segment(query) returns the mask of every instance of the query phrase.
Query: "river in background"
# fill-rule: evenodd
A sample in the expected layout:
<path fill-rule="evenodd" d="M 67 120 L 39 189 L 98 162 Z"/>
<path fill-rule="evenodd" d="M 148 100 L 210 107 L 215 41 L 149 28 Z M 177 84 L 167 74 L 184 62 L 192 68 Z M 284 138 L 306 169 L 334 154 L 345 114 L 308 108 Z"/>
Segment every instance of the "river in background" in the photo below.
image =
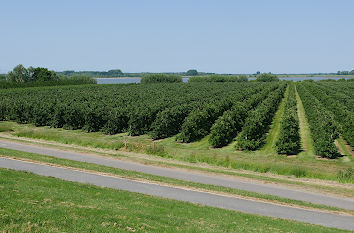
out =
<path fill-rule="evenodd" d="M 137 77 L 138 78 L 97 78 L 97 84 L 119 84 L 136 83 L 140 83 L 141 78 Z M 280 80 L 291 80 L 296 82 L 297 81 L 302 81 L 311 79 L 315 81 L 331 79 L 338 80 L 343 78 L 337 77 L 287 77 L 285 78 L 280 78 Z M 188 82 L 189 78 L 182 78 L 183 80 L 183 82 Z M 249 78 L 249 80 L 254 80 L 257 78 Z M 348 79 L 350 78 L 346 78 L 344 79 Z"/>

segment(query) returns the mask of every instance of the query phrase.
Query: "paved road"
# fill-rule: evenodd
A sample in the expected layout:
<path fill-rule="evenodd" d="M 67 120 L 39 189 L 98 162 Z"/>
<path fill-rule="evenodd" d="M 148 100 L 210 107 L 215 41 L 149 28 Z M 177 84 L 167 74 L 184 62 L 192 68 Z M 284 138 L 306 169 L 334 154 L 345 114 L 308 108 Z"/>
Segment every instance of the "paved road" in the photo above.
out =
<path fill-rule="evenodd" d="M 196 172 L 177 169 L 166 168 L 124 161 L 118 159 L 95 155 L 48 148 L 35 145 L 29 145 L 0 139 L 0 147 L 5 148 L 40 154 L 66 159 L 102 165 L 111 167 L 161 176 L 200 183 L 227 187 L 249 191 L 265 194 L 268 194 L 291 199 L 303 201 L 346 209 L 354 210 L 354 199 L 334 197 L 325 195 L 283 186 L 271 184 L 252 183 L 232 177 L 205 174 Z"/>
<path fill-rule="evenodd" d="M 29 145 L 0 139 L 0 147 L 17 150 L 41 154 L 66 159 L 102 165 L 111 167 L 161 176 L 200 183 L 227 187 L 249 191 L 265 194 L 268 194 L 291 199 L 303 201 L 346 209 L 354 210 L 354 199 L 334 197 L 302 190 L 298 190 L 284 186 L 270 184 L 252 183 L 232 177 L 228 177 L 215 175 L 211 175 L 190 171 L 160 167 L 124 161 L 118 159 L 96 155 L 65 151 L 64 150 L 52 149 L 34 145 Z"/>
<path fill-rule="evenodd" d="M 65 180 L 91 184 L 103 187 L 106 187 L 151 195 L 161 197 L 200 204 L 209 206 L 222 208 L 239 211 L 247 213 L 294 220 L 315 224 L 332 227 L 350 230 L 354 230 L 354 217 L 333 214 L 277 205 L 268 203 L 254 201 L 208 193 L 203 192 L 152 184 L 126 179 L 100 175 L 86 172 L 78 171 L 62 168 L 22 161 L 6 158 L 0 158 L 0 167 L 4 168 L 31 172 L 39 175 L 55 177 Z"/>

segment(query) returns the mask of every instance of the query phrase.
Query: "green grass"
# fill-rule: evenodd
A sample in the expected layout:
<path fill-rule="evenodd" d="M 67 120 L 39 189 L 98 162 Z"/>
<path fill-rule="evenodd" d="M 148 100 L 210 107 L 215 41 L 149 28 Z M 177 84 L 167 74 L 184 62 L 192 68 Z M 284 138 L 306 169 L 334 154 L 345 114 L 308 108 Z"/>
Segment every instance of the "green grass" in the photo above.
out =
<path fill-rule="evenodd" d="M 284 113 L 285 105 L 287 98 L 289 94 L 289 86 L 288 86 L 285 93 L 281 103 L 280 102 L 279 108 L 276 113 L 273 119 L 273 121 L 266 139 L 266 143 L 262 149 L 263 152 L 268 153 L 276 153 L 276 142 L 280 133 L 281 121 L 282 117 Z"/>
<path fill-rule="evenodd" d="M 0 169 L 0 207 L 0 227 L 3 232 L 130 232 L 134 231 L 142 232 L 277 232 L 349 232 L 347 231 L 313 225 L 292 221 L 264 217 L 176 201 L 139 194 L 65 181 L 53 178 L 43 177 L 29 173 Z"/>
<path fill-rule="evenodd" d="M 338 144 L 338 146 L 340 150 L 343 154 L 343 155 L 350 156 L 353 154 L 348 150 L 347 146 L 348 144 L 348 142 L 347 144 L 341 135 L 337 140 Z"/>
<path fill-rule="evenodd" d="M 211 148 L 208 144 L 208 136 L 197 142 L 189 143 L 179 143 L 172 137 L 157 141 L 152 141 L 148 135 L 133 137 L 128 136 L 124 133 L 111 136 L 105 135 L 99 132 L 95 133 L 87 133 L 80 130 L 71 130 L 57 129 L 46 127 L 35 127 L 31 125 L 22 125 L 11 122 L 0 122 L 0 127 L 7 126 L 14 131 L 9 134 L 21 137 L 40 139 L 62 143 L 94 148 L 119 150 L 138 152 L 155 155 L 189 163 L 200 164 L 205 163 L 212 166 L 217 166 L 225 168 L 240 169 L 263 173 L 272 173 L 280 175 L 322 179 L 338 181 L 337 176 L 338 172 L 354 166 L 354 160 L 348 157 L 348 160 L 335 159 L 337 160 L 319 160 L 312 156 L 306 156 L 300 155 L 295 158 L 280 156 L 276 154 L 259 151 L 253 152 L 243 152 L 235 151 L 232 147 L 218 148 Z"/>
<path fill-rule="evenodd" d="M 298 112 L 299 124 L 300 129 L 301 143 L 303 152 L 302 152 L 298 155 L 301 157 L 306 157 L 313 158 L 315 157 L 314 153 L 313 140 L 311 136 L 311 132 L 310 129 L 309 124 L 306 117 L 305 110 L 300 97 L 296 89 L 295 88 L 296 92 L 297 108 Z"/>
<path fill-rule="evenodd" d="M 165 177 L 153 175 L 132 171 L 124 170 L 96 164 L 82 162 L 58 158 L 32 153 L 0 148 L 0 156 L 3 156 L 20 159 L 28 159 L 32 161 L 43 162 L 63 166 L 68 167 L 109 174 L 131 179 L 142 179 L 176 186 L 180 186 L 192 188 L 196 188 L 208 191 L 213 191 L 254 198 L 260 199 L 266 201 L 274 201 L 278 203 L 296 205 L 306 207 L 336 211 L 346 212 L 354 214 L 354 211 L 350 211 L 338 208 L 321 205 L 279 197 L 271 195 L 258 193 L 220 186 L 204 184 Z"/>

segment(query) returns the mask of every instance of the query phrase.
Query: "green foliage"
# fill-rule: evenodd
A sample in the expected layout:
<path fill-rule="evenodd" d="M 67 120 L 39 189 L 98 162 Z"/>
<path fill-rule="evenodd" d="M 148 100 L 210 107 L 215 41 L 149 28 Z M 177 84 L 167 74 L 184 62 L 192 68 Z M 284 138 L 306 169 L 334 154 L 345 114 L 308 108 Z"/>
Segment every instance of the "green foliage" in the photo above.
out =
<path fill-rule="evenodd" d="M 198 140 L 205 136 L 209 134 L 211 127 L 215 121 L 219 116 L 223 114 L 223 112 L 231 108 L 232 102 L 226 99 L 225 99 L 217 103 L 209 104 L 201 109 L 197 109 L 190 114 L 185 120 L 182 126 L 181 133 L 179 139 L 183 142 L 190 142 Z"/>
<path fill-rule="evenodd" d="M 279 137 L 276 143 L 277 152 L 281 154 L 296 154 L 300 151 L 300 146 L 299 121 L 297 113 L 297 109 L 295 89 L 295 86 L 292 82 L 289 87 L 289 93 L 285 103 L 284 113 L 281 120 L 280 132 Z"/>
<path fill-rule="evenodd" d="M 279 77 L 278 79 L 277 75 L 272 74 L 268 73 L 264 73 L 257 75 L 256 80 L 256 81 L 261 82 L 266 82 L 279 81 Z"/>
<path fill-rule="evenodd" d="M 198 75 L 198 71 L 195 69 L 191 69 L 187 71 L 186 74 L 188 76 L 197 76 Z"/>
<path fill-rule="evenodd" d="M 225 112 L 215 123 L 212 127 L 210 131 L 211 131 L 209 139 L 209 143 L 214 147 L 221 147 L 226 145 L 231 142 L 231 141 L 237 134 L 241 129 L 244 123 L 245 118 L 247 117 L 247 111 L 245 107 L 240 103 L 234 106 L 231 110 Z"/>
<path fill-rule="evenodd" d="M 185 120 L 182 126 L 180 135 L 177 137 L 183 142 L 192 142 L 200 139 L 204 137 L 209 134 L 214 123 L 216 124 L 216 120 L 225 113 L 224 121 L 220 120 L 215 127 L 212 134 L 212 139 L 210 139 L 211 145 L 215 146 L 222 146 L 222 144 L 218 145 L 215 143 L 227 140 L 220 135 L 224 129 L 224 128 L 229 129 L 228 126 L 232 125 L 236 126 L 237 122 L 224 122 L 231 117 L 226 113 L 234 106 L 239 105 L 240 102 L 245 101 L 255 94 L 263 89 L 268 89 L 272 88 L 271 86 L 254 84 L 254 87 L 252 83 L 253 88 L 246 88 L 242 90 L 240 89 L 229 95 L 224 98 L 218 100 L 214 99 L 212 103 L 205 104 L 202 108 L 199 108 L 191 112 Z M 230 137 L 230 135 L 234 134 L 234 129 L 231 129 L 231 133 L 229 130 L 226 134 Z M 237 108 L 238 107 L 234 107 L 233 112 L 228 114 L 233 115 Z M 244 113 L 240 112 L 239 111 L 240 117 L 244 118 Z M 238 122 L 239 125 L 243 122 Z"/>
<path fill-rule="evenodd" d="M 313 83 L 308 83 L 305 82 L 297 84 L 297 89 L 305 109 L 306 116 L 309 123 L 312 139 L 313 137 L 315 153 L 323 157 L 332 158 L 336 158 L 339 154 L 334 142 L 338 138 L 339 134 L 339 129 L 334 119 L 333 114 L 326 110 L 324 106 L 320 102 L 312 93 L 308 88 L 311 85 L 316 85 Z"/>
<path fill-rule="evenodd" d="M 21 83 L 30 81 L 30 75 L 29 71 L 22 65 L 20 64 L 13 68 L 13 71 L 11 71 L 8 73 L 8 77 L 9 81 L 14 82 L 16 82 Z"/>
<path fill-rule="evenodd" d="M 210 131 L 209 143 L 214 147 L 221 147 L 226 145 L 232 141 L 241 130 L 244 124 L 244 122 L 247 117 L 249 112 L 261 102 L 268 94 L 272 90 L 276 89 L 278 86 L 273 85 L 271 86 L 263 86 L 263 89 L 259 93 L 252 95 L 250 92 L 247 100 L 244 100 L 244 103 L 238 103 L 234 104 L 233 108 L 223 114 L 215 123 L 212 127 Z"/>
<path fill-rule="evenodd" d="M 28 71 L 30 75 L 30 80 L 27 81 L 36 81 L 40 82 L 47 81 L 53 81 L 58 80 L 58 77 L 54 71 L 50 71 L 46 68 L 38 67 L 36 68 L 30 67 L 29 66 Z"/>
<path fill-rule="evenodd" d="M 354 110 L 354 102 L 352 94 L 352 90 L 351 85 L 345 82 L 337 82 L 333 83 L 323 82 L 317 82 L 312 85 L 306 85 L 306 87 L 321 103 L 326 109 L 332 113 L 336 121 L 339 125 L 340 132 L 346 141 L 352 146 L 354 146 Z"/>
<path fill-rule="evenodd" d="M 63 127 L 67 129 L 83 129 L 89 132 L 102 131 L 108 134 L 114 134 L 128 131 L 130 135 L 140 135 L 150 132 L 153 138 L 162 138 L 171 136 L 179 132 L 184 121 L 191 111 L 205 103 L 227 98 L 232 94 L 237 97 L 241 93 L 247 94 L 246 90 L 262 87 L 252 83 L 236 83 L 231 85 L 223 84 L 202 83 L 190 84 L 176 83 L 169 84 L 141 85 L 137 84 L 121 85 L 90 85 L 80 86 L 23 88 L 3 90 L 0 94 L 0 120 L 11 120 L 21 123 L 32 123 L 38 126 L 50 126 L 59 128 Z M 74 79 L 74 77 L 64 79 Z"/>
<path fill-rule="evenodd" d="M 239 76 L 233 75 L 226 76 L 228 75 L 218 75 L 214 74 L 214 75 L 192 77 L 190 77 L 188 82 L 248 82 L 248 80 L 247 76 L 243 75 Z"/>
<path fill-rule="evenodd" d="M 283 96 L 286 84 L 281 84 L 278 89 L 272 92 L 255 110 L 251 112 L 246 120 L 243 128 L 240 134 L 237 138 L 237 148 L 244 150 L 255 150 L 259 148 L 264 144 L 265 136 L 267 132 L 272 121 L 274 115 L 276 111 Z"/>
<path fill-rule="evenodd" d="M 46 68 L 38 67 L 36 68 L 30 67 L 27 69 L 20 64 L 16 66 L 13 70 L 9 72 L 7 76 L 7 80 L 0 82 L 0 89 L 16 88 L 25 87 L 48 86 L 66 85 L 87 84 L 96 83 L 96 80 L 88 77 L 83 76 L 79 76 L 65 77 L 67 76 L 58 77 L 54 71 L 50 71 Z"/>
<path fill-rule="evenodd" d="M 5 74 L 0 74 L 0 82 L 6 81 L 7 79 L 7 75 Z"/>
<path fill-rule="evenodd" d="M 338 70 L 337 75 L 354 75 L 354 70 L 350 70 L 352 71 L 339 71 Z"/>
<path fill-rule="evenodd" d="M 182 82 L 182 80 L 181 76 L 177 75 L 158 74 L 157 74 L 147 74 L 149 75 L 145 75 L 141 80 L 142 85 L 143 84 L 152 83 L 175 83 Z"/>
<path fill-rule="evenodd" d="M 7 82 L 9 81 L 4 82 L 0 82 L 0 89 L 22 88 L 33 87 L 58 86 L 69 85 L 76 85 L 91 84 L 95 84 L 97 83 L 96 79 L 90 78 L 92 77 L 82 76 L 72 76 L 68 77 L 64 76 L 60 76 L 58 79 L 49 81 L 42 81 L 22 82 Z"/>
<path fill-rule="evenodd" d="M 153 139 L 157 139 L 166 138 L 172 136 L 176 134 L 181 130 L 182 124 L 184 120 L 188 115 L 192 109 L 192 105 L 190 104 L 185 104 L 183 105 L 179 105 L 169 108 L 165 109 L 165 110 L 158 113 L 154 122 L 153 121 L 152 130 L 150 134 L 152 138 Z"/>
<path fill-rule="evenodd" d="M 37 81 L 41 82 L 42 81 L 51 81 L 59 79 L 54 71 L 50 71 L 46 68 L 37 67 L 37 68 L 30 67 L 27 69 L 22 65 L 21 64 L 14 67 L 13 71 L 8 72 L 8 77 L 9 81 L 14 82 L 20 83 Z"/>

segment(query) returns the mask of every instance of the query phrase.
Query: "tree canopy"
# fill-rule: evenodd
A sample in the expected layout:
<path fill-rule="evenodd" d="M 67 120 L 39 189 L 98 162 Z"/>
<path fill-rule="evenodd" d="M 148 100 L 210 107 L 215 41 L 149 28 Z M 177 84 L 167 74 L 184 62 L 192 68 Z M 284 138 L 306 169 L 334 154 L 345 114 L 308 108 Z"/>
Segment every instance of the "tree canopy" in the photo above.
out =
<path fill-rule="evenodd" d="M 264 73 L 257 75 L 256 81 L 265 82 L 279 81 L 279 79 L 275 74 L 267 73 Z"/>
<path fill-rule="evenodd" d="M 354 75 L 354 70 L 350 70 L 352 71 L 339 71 L 338 70 L 337 75 Z"/>
<path fill-rule="evenodd" d="M 58 80 L 58 78 L 57 74 L 53 71 L 51 71 L 46 68 L 38 67 L 37 68 L 29 67 L 27 70 L 22 64 L 18 64 L 14 69 L 8 73 L 8 80 L 13 82 L 17 82 L 21 83 L 35 81 L 49 81 Z"/>
<path fill-rule="evenodd" d="M 195 69 L 191 69 L 187 71 L 186 74 L 188 76 L 197 76 L 198 75 L 198 71 Z"/>

